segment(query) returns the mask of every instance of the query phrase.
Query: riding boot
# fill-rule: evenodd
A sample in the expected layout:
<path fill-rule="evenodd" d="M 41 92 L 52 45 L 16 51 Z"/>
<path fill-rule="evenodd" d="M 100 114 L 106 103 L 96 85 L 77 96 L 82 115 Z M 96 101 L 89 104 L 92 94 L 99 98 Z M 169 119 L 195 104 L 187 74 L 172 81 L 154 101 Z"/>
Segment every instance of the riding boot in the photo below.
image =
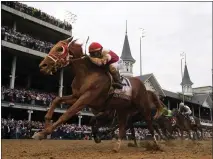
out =
<path fill-rule="evenodd" d="M 109 70 L 113 78 L 113 83 L 112 84 L 114 88 L 121 89 L 123 88 L 124 84 L 122 84 L 122 82 L 119 71 L 112 65 L 110 65 L 109 68 Z"/>
<path fill-rule="evenodd" d="M 114 88 L 122 89 L 123 87 L 122 81 L 121 80 L 119 71 L 115 70 L 117 71 L 111 72 L 112 78 L 113 76 L 113 80 L 114 82 L 112 84 Z"/>

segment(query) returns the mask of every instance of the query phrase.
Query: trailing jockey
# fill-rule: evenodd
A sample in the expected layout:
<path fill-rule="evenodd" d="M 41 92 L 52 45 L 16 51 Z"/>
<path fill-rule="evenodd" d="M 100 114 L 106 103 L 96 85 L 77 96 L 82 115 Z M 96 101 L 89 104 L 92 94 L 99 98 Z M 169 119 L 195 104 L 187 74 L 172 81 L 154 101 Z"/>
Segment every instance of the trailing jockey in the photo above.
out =
<path fill-rule="evenodd" d="M 165 107 L 164 107 L 162 111 L 162 115 L 163 115 L 167 117 L 172 117 L 172 111 L 168 109 Z"/>
<path fill-rule="evenodd" d="M 186 105 L 183 105 L 185 104 L 181 102 L 179 105 L 179 110 L 185 117 L 191 121 L 191 123 L 194 123 L 195 122 L 193 117 L 191 116 L 190 116 L 192 112 L 190 108 Z"/>
<path fill-rule="evenodd" d="M 168 118 L 172 124 L 173 127 L 176 122 L 173 116 L 172 115 L 172 111 L 171 110 L 166 108 L 165 106 L 162 110 L 162 115 Z"/>
<path fill-rule="evenodd" d="M 109 71 L 111 74 L 113 78 L 114 84 L 113 82 L 113 87 L 120 89 L 122 89 L 123 85 L 121 80 L 120 75 L 118 68 L 118 64 L 119 58 L 117 54 L 110 50 L 103 49 L 102 45 L 96 42 L 94 42 L 90 44 L 89 49 L 90 56 L 89 56 L 91 61 L 95 64 L 99 66 L 107 65 L 109 67 Z"/>

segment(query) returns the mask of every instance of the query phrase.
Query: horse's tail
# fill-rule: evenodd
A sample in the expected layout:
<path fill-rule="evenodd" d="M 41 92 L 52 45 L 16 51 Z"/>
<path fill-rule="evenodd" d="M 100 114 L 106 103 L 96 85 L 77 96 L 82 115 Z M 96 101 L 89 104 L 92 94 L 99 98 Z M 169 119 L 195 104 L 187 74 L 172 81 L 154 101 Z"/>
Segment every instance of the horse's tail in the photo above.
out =
<path fill-rule="evenodd" d="M 155 115 L 154 118 L 155 119 L 159 118 L 160 115 L 163 108 L 163 106 L 166 106 L 162 103 L 164 102 L 161 102 L 161 101 L 155 93 L 149 90 L 147 90 L 148 95 L 149 99 L 153 104 L 154 102 L 154 106 L 155 105 L 157 110 Z"/>

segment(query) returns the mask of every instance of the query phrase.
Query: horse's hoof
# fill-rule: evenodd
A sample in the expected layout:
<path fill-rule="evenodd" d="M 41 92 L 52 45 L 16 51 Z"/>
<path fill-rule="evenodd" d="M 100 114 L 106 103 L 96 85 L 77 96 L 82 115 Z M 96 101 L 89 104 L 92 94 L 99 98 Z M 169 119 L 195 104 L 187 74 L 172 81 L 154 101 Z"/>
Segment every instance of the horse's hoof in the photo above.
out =
<path fill-rule="evenodd" d="M 35 134 L 31 137 L 36 140 L 40 140 L 45 139 L 45 135 L 39 132 Z"/>
<path fill-rule="evenodd" d="M 95 143 L 101 143 L 101 139 L 99 138 L 94 138 Z"/>
<path fill-rule="evenodd" d="M 128 147 L 136 147 L 138 146 L 132 143 L 128 143 Z"/>
<path fill-rule="evenodd" d="M 120 151 L 116 148 L 112 148 L 114 149 L 112 150 L 114 153 L 118 153 Z"/>
<path fill-rule="evenodd" d="M 119 152 L 121 144 L 121 140 L 118 140 L 114 145 L 113 152 Z"/>

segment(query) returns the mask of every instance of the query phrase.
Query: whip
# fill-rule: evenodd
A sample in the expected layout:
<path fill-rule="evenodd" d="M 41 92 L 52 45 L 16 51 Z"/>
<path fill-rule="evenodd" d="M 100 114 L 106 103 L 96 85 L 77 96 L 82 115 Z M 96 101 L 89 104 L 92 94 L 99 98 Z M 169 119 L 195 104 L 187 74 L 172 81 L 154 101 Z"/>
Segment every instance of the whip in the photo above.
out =
<path fill-rule="evenodd" d="M 86 41 L 85 48 L 85 55 L 87 55 L 86 52 L 86 47 L 89 40 L 89 35 Z"/>

